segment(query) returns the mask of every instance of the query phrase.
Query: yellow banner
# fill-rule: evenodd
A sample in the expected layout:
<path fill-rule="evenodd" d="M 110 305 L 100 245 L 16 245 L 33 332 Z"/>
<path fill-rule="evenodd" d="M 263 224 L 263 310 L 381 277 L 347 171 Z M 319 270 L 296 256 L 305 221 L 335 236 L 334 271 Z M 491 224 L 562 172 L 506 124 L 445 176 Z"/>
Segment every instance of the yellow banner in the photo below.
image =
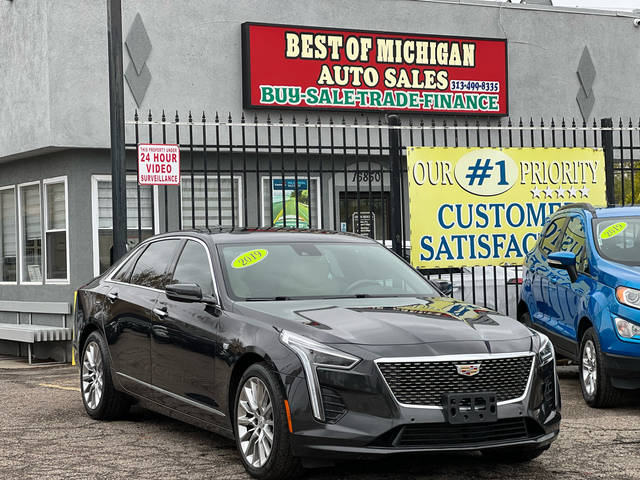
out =
<path fill-rule="evenodd" d="M 433 268 L 491 265 L 521 265 L 525 256 L 534 246 L 543 224 L 561 206 L 570 203 L 587 202 L 595 206 L 606 206 L 604 156 L 602 150 L 582 148 L 465 148 L 409 147 L 407 155 L 410 206 L 411 262 L 414 267 Z"/>

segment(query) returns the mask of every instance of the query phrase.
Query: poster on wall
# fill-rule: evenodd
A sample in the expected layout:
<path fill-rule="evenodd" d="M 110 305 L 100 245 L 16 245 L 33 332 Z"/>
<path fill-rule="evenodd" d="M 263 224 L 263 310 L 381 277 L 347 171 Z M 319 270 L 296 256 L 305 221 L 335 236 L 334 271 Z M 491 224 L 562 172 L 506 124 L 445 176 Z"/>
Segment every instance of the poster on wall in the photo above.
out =
<path fill-rule="evenodd" d="M 583 148 L 514 148 L 494 149 L 423 147 L 409 147 L 407 156 L 409 189 L 411 262 L 414 267 L 433 268 L 492 265 L 522 265 L 525 255 L 533 248 L 544 223 L 558 209 L 567 203 L 588 202 L 595 206 L 606 206 L 604 155 L 602 150 Z"/>
<path fill-rule="evenodd" d="M 318 178 L 309 178 L 297 178 L 297 188 L 295 178 L 273 178 L 263 177 L 263 224 L 266 226 L 271 224 L 275 227 L 308 228 L 320 228 L 320 220 L 318 214 L 319 197 Z M 310 202 L 310 195 L 314 195 L 313 200 Z M 308 187 L 311 180 L 311 193 Z"/>
<path fill-rule="evenodd" d="M 244 23 L 242 27 L 244 108 L 298 108 L 302 109 L 395 111 L 437 114 L 508 115 L 507 54 L 507 40 L 500 39 L 426 35 L 283 25 Z"/>

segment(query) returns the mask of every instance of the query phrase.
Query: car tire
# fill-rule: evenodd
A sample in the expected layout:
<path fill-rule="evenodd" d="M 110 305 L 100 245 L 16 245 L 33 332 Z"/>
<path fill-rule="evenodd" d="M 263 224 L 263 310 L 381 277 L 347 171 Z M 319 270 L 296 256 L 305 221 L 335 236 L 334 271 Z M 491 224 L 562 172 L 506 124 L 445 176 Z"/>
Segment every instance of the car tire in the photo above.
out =
<path fill-rule="evenodd" d="M 112 377 L 111 362 L 106 343 L 102 335 L 95 330 L 87 338 L 84 344 L 80 361 L 80 377 L 81 395 L 87 414 L 92 418 L 98 420 L 111 420 L 120 418 L 126 414 L 130 407 L 130 399 L 124 394 L 116 390 L 113 384 Z"/>
<path fill-rule="evenodd" d="M 483 457 L 487 460 L 498 463 L 511 464 L 525 463 L 533 460 L 549 449 L 550 445 L 547 445 L 543 447 L 521 447 L 499 448 L 484 450 L 482 452 Z"/>
<path fill-rule="evenodd" d="M 602 352 L 598 336 L 594 328 L 590 327 L 584 334 L 581 340 L 580 346 L 579 367 L 579 375 L 581 388 L 584 400 L 590 407 L 597 408 L 603 408 L 615 406 L 621 400 L 622 392 L 611 384 L 610 380 L 606 374 L 606 363 L 605 358 Z"/>
<path fill-rule="evenodd" d="M 299 477 L 302 467 L 300 459 L 292 455 L 291 435 L 288 426 L 288 420 L 285 404 L 285 397 L 278 378 L 265 363 L 257 363 L 250 366 L 244 373 L 239 382 L 234 401 L 234 429 L 238 451 L 245 468 L 250 475 L 261 480 L 291 479 Z M 264 460 L 259 449 L 265 450 L 269 440 L 269 432 L 272 435 L 270 449 Z M 253 441 L 256 434 L 257 440 Z"/>

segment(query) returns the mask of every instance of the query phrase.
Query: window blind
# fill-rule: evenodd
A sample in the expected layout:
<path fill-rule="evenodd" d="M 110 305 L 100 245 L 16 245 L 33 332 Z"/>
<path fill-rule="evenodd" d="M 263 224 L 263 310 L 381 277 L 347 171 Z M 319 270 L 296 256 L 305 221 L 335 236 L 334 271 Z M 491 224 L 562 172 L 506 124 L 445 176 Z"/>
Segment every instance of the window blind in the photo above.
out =
<path fill-rule="evenodd" d="M 112 185 L 110 180 L 98 181 L 98 194 L 99 226 L 100 229 L 112 229 Z M 141 222 L 140 224 L 142 229 L 153 229 L 153 208 L 152 203 L 153 199 L 152 186 L 140 186 L 140 212 Z M 138 206 L 137 185 L 136 181 L 126 181 L 127 229 L 138 229 Z"/>
<path fill-rule="evenodd" d="M 218 178 L 214 175 L 207 178 L 207 196 L 205 200 L 205 182 L 204 177 L 194 177 L 193 202 L 192 201 L 192 190 L 191 177 L 184 175 L 181 179 L 183 227 L 190 229 L 193 225 L 193 220 L 195 211 L 195 227 L 206 227 L 206 216 L 205 201 L 208 208 L 209 226 L 222 225 L 231 226 L 233 217 L 235 214 L 235 226 L 240 225 L 240 178 L 234 178 L 233 203 L 232 199 L 232 185 L 231 178 L 221 178 L 219 183 L 220 187 L 220 205 L 218 201 Z M 234 211 L 232 213 L 232 202 Z"/>
<path fill-rule="evenodd" d="M 62 230 L 66 229 L 66 216 L 65 187 L 64 183 L 46 184 L 47 198 L 47 226 L 48 230 Z"/>
<path fill-rule="evenodd" d="M 41 240 L 40 205 L 39 185 L 34 185 L 21 188 L 22 211 L 24 230 L 24 238 L 27 240 Z"/>
<path fill-rule="evenodd" d="M 2 247 L 1 251 L 3 257 L 15 257 L 17 253 L 16 226 L 15 201 L 15 190 L 6 190 L 1 192 L 0 193 L 0 230 L 2 234 L 0 238 L 2 242 Z"/>

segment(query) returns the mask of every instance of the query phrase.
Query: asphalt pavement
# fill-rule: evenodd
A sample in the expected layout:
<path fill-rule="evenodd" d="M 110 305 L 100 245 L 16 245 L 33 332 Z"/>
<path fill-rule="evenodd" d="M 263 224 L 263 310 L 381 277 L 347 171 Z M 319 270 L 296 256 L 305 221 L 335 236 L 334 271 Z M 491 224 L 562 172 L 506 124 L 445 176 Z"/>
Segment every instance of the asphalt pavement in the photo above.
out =
<path fill-rule="evenodd" d="M 96 422 L 85 414 L 79 392 L 76 367 L 60 366 L 50 368 L 0 369 L 0 478 L 5 479 L 155 479 L 248 479 L 241 465 L 234 443 L 214 434 L 135 407 L 124 421 Z M 563 401 L 563 419 L 560 437 L 544 455 L 526 465 L 508 465 L 491 463 L 474 454 L 421 456 L 374 462 L 348 462 L 335 467 L 308 471 L 306 478 L 310 480 L 342 479 L 375 480 L 424 479 L 588 479 L 595 478 L 618 479 L 640 479 L 640 397 L 630 396 L 624 406 L 613 409 L 595 410 L 586 406 L 581 398 L 576 368 L 562 367 L 560 372 Z"/>

